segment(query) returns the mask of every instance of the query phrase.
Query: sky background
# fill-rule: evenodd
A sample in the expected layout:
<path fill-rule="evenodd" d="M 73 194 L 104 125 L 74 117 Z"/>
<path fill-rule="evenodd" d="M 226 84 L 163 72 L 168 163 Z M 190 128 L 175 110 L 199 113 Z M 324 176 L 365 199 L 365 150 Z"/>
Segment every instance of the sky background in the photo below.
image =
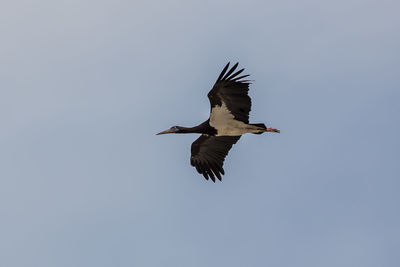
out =
<path fill-rule="evenodd" d="M 5 1 L 0 4 L 0 267 L 129 266 L 301 266 L 310 267 L 399 266 L 400 229 L 399 194 L 400 180 L 400 21 L 398 1 L 341 0 L 337 1 L 298 0 L 268 1 L 114 1 L 85 0 L 50 1 Z M 209 117 L 209 103 L 206 96 L 227 61 L 238 62 L 254 80 L 250 92 L 253 102 L 250 122 L 262 122 L 281 130 L 281 134 L 246 135 L 234 146 L 225 162 L 226 174 L 221 182 L 214 183 L 204 180 L 189 163 L 190 146 L 198 135 L 154 135 L 174 125 L 195 126 Z"/>

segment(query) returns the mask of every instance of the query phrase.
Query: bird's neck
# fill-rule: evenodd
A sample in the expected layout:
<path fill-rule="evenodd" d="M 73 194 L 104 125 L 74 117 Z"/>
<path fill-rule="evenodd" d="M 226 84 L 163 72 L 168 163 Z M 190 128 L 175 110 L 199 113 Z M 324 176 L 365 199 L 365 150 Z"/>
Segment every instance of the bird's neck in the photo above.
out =
<path fill-rule="evenodd" d="M 179 126 L 179 132 L 176 133 L 202 133 L 202 129 L 198 126 L 192 127 L 183 127 Z"/>
<path fill-rule="evenodd" d="M 215 135 L 217 132 L 214 128 L 209 125 L 209 121 L 207 120 L 199 125 L 192 127 L 179 127 L 179 133 L 198 133 L 202 134 Z"/>

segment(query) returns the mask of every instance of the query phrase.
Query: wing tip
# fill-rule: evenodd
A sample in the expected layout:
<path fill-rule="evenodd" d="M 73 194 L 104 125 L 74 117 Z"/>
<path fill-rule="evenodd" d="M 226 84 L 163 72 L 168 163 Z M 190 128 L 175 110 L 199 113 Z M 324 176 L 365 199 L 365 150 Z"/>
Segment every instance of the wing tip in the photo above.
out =
<path fill-rule="evenodd" d="M 221 72 L 219 76 L 218 77 L 216 82 L 218 82 L 224 79 L 221 78 L 225 75 L 225 74 L 228 68 L 229 68 L 230 63 L 228 60 L 228 62 Z"/>
<path fill-rule="evenodd" d="M 238 66 L 239 62 L 238 62 L 231 67 L 231 68 L 222 78 L 223 82 L 225 80 L 229 80 L 229 76 L 235 71 Z"/>

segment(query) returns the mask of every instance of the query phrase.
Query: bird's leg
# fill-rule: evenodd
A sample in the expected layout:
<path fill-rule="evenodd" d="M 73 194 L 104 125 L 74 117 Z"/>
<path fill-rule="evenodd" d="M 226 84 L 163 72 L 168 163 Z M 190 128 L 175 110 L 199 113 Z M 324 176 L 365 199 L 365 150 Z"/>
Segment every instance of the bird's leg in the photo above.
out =
<path fill-rule="evenodd" d="M 266 128 L 266 130 L 264 131 L 269 132 L 273 132 L 280 133 L 280 130 L 273 128 Z"/>

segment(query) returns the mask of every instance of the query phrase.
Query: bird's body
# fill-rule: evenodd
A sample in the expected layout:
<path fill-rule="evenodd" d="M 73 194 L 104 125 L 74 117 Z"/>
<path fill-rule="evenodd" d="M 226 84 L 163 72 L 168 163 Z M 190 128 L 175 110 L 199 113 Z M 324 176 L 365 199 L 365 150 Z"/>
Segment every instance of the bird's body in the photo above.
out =
<path fill-rule="evenodd" d="M 254 125 L 248 124 L 242 121 L 235 119 L 233 115 L 229 110 L 223 101 L 221 106 L 217 105 L 212 108 L 210 116 L 210 126 L 217 130 L 217 134 L 214 136 L 238 136 L 242 135 L 246 133 L 257 133 L 266 130 Z"/>
<path fill-rule="evenodd" d="M 279 130 L 266 127 L 263 123 L 255 124 L 249 124 L 249 113 L 251 109 L 251 100 L 248 94 L 250 81 L 242 79 L 250 75 L 237 76 L 245 69 L 234 72 L 238 65 L 238 62 L 227 72 L 229 66 L 229 62 L 222 71 L 212 89 L 208 94 L 211 106 L 210 118 L 201 124 L 192 128 L 174 126 L 169 129 L 158 134 L 175 133 L 198 133 L 203 134 L 192 144 L 190 162 L 197 170 L 201 174 L 208 180 L 210 177 L 215 183 L 215 176 L 220 180 L 222 179 L 221 174 L 224 174 L 223 163 L 226 156 L 231 148 L 239 139 L 241 135 L 248 133 L 261 134 L 265 132 L 279 132 Z"/>

